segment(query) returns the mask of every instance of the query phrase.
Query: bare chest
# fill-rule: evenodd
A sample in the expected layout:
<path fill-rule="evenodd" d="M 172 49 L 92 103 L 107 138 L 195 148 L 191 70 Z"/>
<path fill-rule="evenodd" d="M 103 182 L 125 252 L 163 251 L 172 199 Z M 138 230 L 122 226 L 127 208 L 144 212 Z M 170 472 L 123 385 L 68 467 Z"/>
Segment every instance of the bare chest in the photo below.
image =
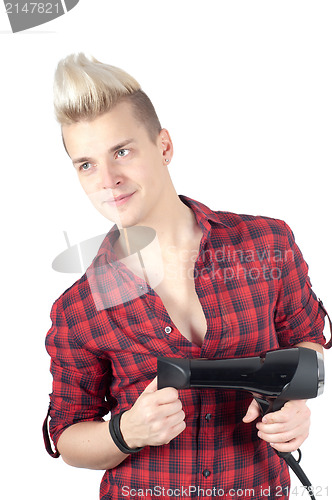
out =
<path fill-rule="evenodd" d="M 198 253 L 202 231 L 196 228 L 192 238 L 188 239 L 188 244 L 178 248 L 174 246 L 167 247 L 163 247 L 161 252 L 153 250 L 144 252 L 144 264 L 146 277 L 144 276 L 147 281 L 154 289 L 160 298 L 171 319 L 181 334 L 191 342 L 197 345 L 201 346 L 204 340 L 207 328 L 206 318 L 196 292 L 193 274 L 195 263 Z M 126 265 L 136 274 L 140 276 L 142 273 L 141 262 L 138 262 L 134 254 L 133 258 L 126 257 Z M 117 252 L 123 258 L 122 249 L 117 248 Z M 131 242 L 130 247 L 134 247 Z"/>
<path fill-rule="evenodd" d="M 155 289 L 162 301 L 171 319 L 181 334 L 191 342 L 197 345 L 201 346 L 204 340 L 207 328 L 207 322 L 200 302 L 195 289 L 195 283 L 192 274 L 193 265 L 188 265 L 177 267 L 174 274 L 166 274 L 163 280 Z"/>

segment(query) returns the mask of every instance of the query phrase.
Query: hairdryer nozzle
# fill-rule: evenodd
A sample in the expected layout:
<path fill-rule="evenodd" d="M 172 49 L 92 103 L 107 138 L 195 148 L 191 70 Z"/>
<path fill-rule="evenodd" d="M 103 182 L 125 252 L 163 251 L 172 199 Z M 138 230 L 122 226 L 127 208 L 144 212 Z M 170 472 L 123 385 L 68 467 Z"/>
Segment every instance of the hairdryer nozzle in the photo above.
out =
<path fill-rule="evenodd" d="M 320 396 L 324 391 L 324 380 L 325 376 L 324 365 L 323 355 L 317 351 L 318 374 L 318 385 L 317 396 Z"/>

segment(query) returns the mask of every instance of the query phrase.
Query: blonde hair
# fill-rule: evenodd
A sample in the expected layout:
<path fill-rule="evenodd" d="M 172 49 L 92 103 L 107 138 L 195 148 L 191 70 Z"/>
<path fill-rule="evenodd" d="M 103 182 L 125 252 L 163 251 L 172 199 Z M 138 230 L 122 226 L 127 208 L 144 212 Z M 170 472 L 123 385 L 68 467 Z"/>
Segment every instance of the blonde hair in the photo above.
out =
<path fill-rule="evenodd" d="M 152 140 L 154 140 L 161 129 L 160 123 L 150 99 L 142 90 L 138 82 L 130 75 L 120 68 L 102 63 L 93 57 L 88 58 L 82 53 L 68 55 L 58 63 L 54 80 L 54 106 L 56 118 L 61 125 L 73 123 L 84 120 L 91 120 L 104 113 L 109 111 L 120 101 L 126 100 L 132 104 L 135 118 L 146 126 Z"/>

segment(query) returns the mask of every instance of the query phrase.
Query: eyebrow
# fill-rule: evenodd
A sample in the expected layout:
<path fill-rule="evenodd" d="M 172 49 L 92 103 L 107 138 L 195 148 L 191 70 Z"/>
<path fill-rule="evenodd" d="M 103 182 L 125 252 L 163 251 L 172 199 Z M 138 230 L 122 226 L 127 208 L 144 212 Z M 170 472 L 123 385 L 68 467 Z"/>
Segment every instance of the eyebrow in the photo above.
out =
<path fill-rule="evenodd" d="M 129 144 L 134 142 L 134 139 L 130 138 L 122 141 L 115 145 L 110 148 L 109 147 L 108 153 L 111 154 L 129 145 Z M 94 158 L 88 157 L 81 157 L 72 160 L 72 163 L 75 164 L 87 162 L 92 162 Z"/>

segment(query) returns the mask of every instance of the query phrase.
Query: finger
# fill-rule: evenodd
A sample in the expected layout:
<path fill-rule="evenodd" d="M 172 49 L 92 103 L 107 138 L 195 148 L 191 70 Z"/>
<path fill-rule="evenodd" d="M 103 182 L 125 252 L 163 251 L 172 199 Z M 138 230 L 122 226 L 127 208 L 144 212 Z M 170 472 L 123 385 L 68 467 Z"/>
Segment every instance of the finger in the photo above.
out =
<path fill-rule="evenodd" d="M 262 423 L 265 424 L 275 424 L 287 422 L 291 417 L 291 415 L 287 408 L 283 407 L 282 409 L 268 414 L 263 417 L 262 419 Z"/>
<path fill-rule="evenodd" d="M 286 443 L 270 443 L 271 447 L 276 450 L 280 452 L 294 452 L 300 448 L 303 442 L 303 441 L 298 438 L 290 441 Z"/>
<path fill-rule="evenodd" d="M 258 404 L 254 398 L 253 400 L 249 406 L 246 414 L 243 418 L 243 422 L 246 423 L 252 422 L 253 421 L 260 416 L 260 408 Z"/>
<path fill-rule="evenodd" d="M 186 428 L 185 420 L 184 422 L 185 415 L 183 411 L 176 414 L 166 418 L 159 419 L 150 426 L 149 434 L 150 436 L 150 444 L 155 445 L 167 444 Z"/>
<path fill-rule="evenodd" d="M 301 412 L 292 415 L 290 418 L 286 419 L 283 418 L 284 421 L 276 423 L 271 423 L 265 424 L 262 422 L 258 422 L 256 426 L 258 430 L 266 435 L 271 435 L 292 432 L 294 436 L 302 434 L 308 434 L 310 426 L 310 412 L 309 408 L 305 406 Z"/>
<path fill-rule="evenodd" d="M 270 443 L 276 443 L 274 444 L 283 443 L 288 443 L 293 441 L 294 439 L 299 441 L 302 444 L 309 434 L 309 429 L 308 425 L 304 424 L 290 431 L 279 433 L 270 434 L 259 431 L 258 436 L 262 439 Z"/>
<path fill-rule="evenodd" d="M 176 401 L 172 403 L 162 404 L 153 405 L 153 406 L 149 405 L 146 409 L 145 414 L 145 420 L 149 422 L 156 421 L 160 421 L 161 419 L 165 419 L 173 415 L 179 414 L 182 410 L 182 404 L 180 400 L 176 400 Z"/>
<path fill-rule="evenodd" d="M 158 383 L 156 376 L 145 389 L 140 395 L 155 394 L 156 398 L 156 404 L 166 404 L 174 402 L 178 399 L 178 391 L 174 388 L 168 387 L 158 390 Z"/>
<path fill-rule="evenodd" d="M 272 443 L 286 443 L 297 437 L 298 436 L 291 432 L 293 431 L 288 431 L 290 432 L 280 433 L 271 434 L 260 432 L 258 432 L 258 437 L 259 437 L 267 442 Z"/>
<path fill-rule="evenodd" d="M 185 418 L 185 414 L 182 410 L 180 411 L 175 413 L 167 417 L 167 426 L 171 428 L 177 426 L 182 422 L 183 422 Z"/>
<path fill-rule="evenodd" d="M 186 426 L 186 425 L 185 421 L 183 421 L 181 422 L 172 428 L 171 438 L 164 443 L 167 444 L 185 430 Z"/>
<path fill-rule="evenodd" d="M 162 405 L 166 405 L 174 403 L 181 400 L 178 399 L 178 392 L 175 388 L 167 387 L 157 391 L 155 394 L 155 400 L 157 404 Z"/>
<path fill-rule="evenodd" d="M 266 415 L 262 418 L 262 422 L 267 424 L 278 423 L 282 423 L 295 418 L 301 419 L 306 417 L 309 413 L 309 409 L 306 405 L 306 403 L 303 399 L 298 401 L 288 401 L 280 410 L 270 413 Z"/>
<path fill-rule="evenodd" d="M 267 435 L 280 434 L 285 434 L 291 432 L 295 435 L 298 435 L 304 432 L 309 432 L 310 424 L 310 419 L 303 417 L 304 418 L 290 420 L 286 422 L 277 424 L 264 424 L 260 422 L 256 424 L 257 429 L 262 433 Z"/>
<path fill-rule="evenodd" d="M 142 394 L 147 393 L 152 393 L 157 391 L 157 375 L 147 386 L 145 389 L 142 393 Z"/>
<path fill-rule="evenodd" d="M 276 434 L 294 430 L 295 429 L 301 426 L 302 426 L 303 422 L 302 420 L 295 420 L 295 419 L 289 421 L 271 424 L 264 424 L 261 422 L 256 423 L 256 428 L 260 431 L 266 434 Z"/>

